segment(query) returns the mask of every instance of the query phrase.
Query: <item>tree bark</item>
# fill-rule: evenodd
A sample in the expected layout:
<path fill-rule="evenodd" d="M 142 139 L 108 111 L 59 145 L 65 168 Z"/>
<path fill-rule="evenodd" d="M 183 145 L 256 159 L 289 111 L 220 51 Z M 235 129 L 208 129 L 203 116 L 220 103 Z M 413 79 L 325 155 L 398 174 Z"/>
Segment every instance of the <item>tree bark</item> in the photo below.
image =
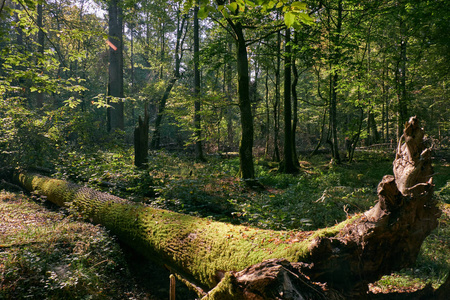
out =
<path fill-rule="evenodd" d="M 266 119 L 265 126 L 265 133 L 264 131 L 266 141 L 265 142 L 265 158 L 268 158 L 269 153 L 270 141 L 270 119 L 269 98 L 269 88 L 268 79 L 269 81 L 268 67 L 266 67 L 265 74 L 265 115 Z"/>
<path fill-rule="evenodd" d="M 217 222 L 149 207 L 64 181 L 27 173 L 15 174 L 15 180 L 30 191 L 36 191 L 46 196 L 49 201 L 70 208 L 92 222 L 102 224 L 120 239 L 149 258 L 161 261 L 181 275 L 202 287 L 212 289 L 204 298 L 209 299 L 278 299 L 288 295 L 310 299 L 360 299 L 367 296 L 369 283 L 378 280 L 381 276 L 411 265 L 416 259 L 423 241 L 438 224 L 437 219 L 441 213 L 433 196 L 431 159 L 422 139 L 423 133 L 416 119 L 411 119 L 404 132 L 405 143 L 399 146 L 394 164 L 394 176 L 386 175 L 378 186 L 378 203 L 370 210 L 355 216 L 333 227 L 311 232 L 271 231 Z"/>
<path fill-rule="evenodd" d="M 331 37 L 331 41 L 333 45 L 331 63 L 332 67 L 330 66 L 331 73 L 330 76 L 330 103 L 329 112 L 330 122 L 329 120 L 330 128 L 329 137 L 326 141 L 330 144 L 333 161 L 338 164 L 341 162 L 339 151 L 337 132 L 337 102 L 338 84 L 340 79 L 338 70 L 332 70 L 341 64 L 341 52 L 340 48 L 341 40 L 342 22 L 343 18 L 342 14 L 343 10 L 343 5 L 341 0 L 338 0 L 338 14 L 336 22 L 336 33 Z"/>
<path fill-rule="evenodd" d="M 122 53 L 123 49 L 122 44 L 122 12 L 118 0 L 111 0 L 109 4 L 109 41 L 113 46 L 110 45 L 109 50 L 109 72 L 108 95 L 116 99 L 107 101 L 112 106 L 107 109 L 108 131 L 113 131 L 117 129 L 124 130 L 124 104 L 121 99 L 123 96 L 123 76 Z"/>
<path fill-rule="evenodd" d="M 397 136 L 399 141 L 401 134 L 401 129 L 407 120 L 408 116 L 408 104 L 406 83 L 407 69 L 407 26 L 402 18 L 404 17 L 405 11 L 405 4 L 399 4 L 399 16 L 400 44 L 400 51 L 397 63 L 396 73 L 396 77 L 398 106 L 398 127 Z"/>
<path fill-rule="evenodd" d="M 254 136 L 253 127 L 253 120 L 249 90 L 249 72 L 247 50 L 243 31 L 242 24 L 238 23 L 234 25 L 234 30 L 236 34 L 237 54 L 238 88 L 239 105 L 241 118 L 241 136 L 239 148 L 240 170 L 240 177 L 244 179 L 254 179 L 255 175 L 254 173 L 253 156 L 253 140 Z"/>
<path fill-rule="evenodd" d="M 200 113 L 201 109 L 200 95 L 201 89 L 200 73 L 199 64 L 200 53 L 199 46 L 199 20 L 198 18 L 199 4 L 197 0 L 194 6 L 194 38 L 193 36 L 194 44 L 194 95 L 195 99 L 194 104 L 194 119 L 195 141 L 195 148 L 196 158 L 201 161 L 205 160 L 203 153 L 201 131 L 201 117 Z"/>
<path fill-rule="evenodd" d="M 225 67 L 224 71 L 225 85 L 225 91 L 228 103 L 225 111 L 227 124 L 227 132 L 226 147 L 228 152 L 232 149 L 234 142 L 234 138 L 233 117 L 234 113 L 233 112 L 233 105 L 232 107 L 233 101 L 232 96 L 233 92 L 232 83 L 232 66 L 230 61 L 226 59 L 225 55 Z M 231 40 L 228 43 L 228 53 L 232 53 L 233 44 Z M 220 150 L 219 144 L 218 149 Z M 220 128 L 218 125 L 218 129 Z"/>
<path fill-rule="evenodd" d="M 296 58 L 293 53 L 292 62 L 292 69 L 294 77 L 291 87 L 292 91 L 292 98 L 293 102 L 292 109 L 292 130 L 291 134 L 292 138 L 292 152 L 294 167 L 299 168 L 300 166 L 299 161 L 297 153 L 296 140 L 296 135 L 298 120 L 298 97 L 296 88 L 299 80 L 299 76 L 296 64 Z M 298 44 L 298 33 L 297 30 L 294 34 L 294 44 Z"/>
<path fill-rule="evenodd" d="M 280 169 L 283 173 L 296 173 L 298 170 L 294 164 L 293 156 L 292 123 L 291 91 L 291 52 L 290 37 L 291 33 L 288 27 L 285 32 L 285 49 L 284 72 L 284 149 L 283 153 L 284 155 L 284 159 L 281 164 Z"/>
<path fill-rule="evenodd" d="M 281 74 L 280 76 L 281 70 L 281 33 L 279 30 L 277 33 L 277 60 L 275 74 L 275 100 L 273 104 L 274 124 L 274 143 L 273 141 L 274 147 L 273 160 L 280 163 L 280 153 L 278 145 L 279 139 L 279 130 L 280 126 L 279 117 L 280 112 L 279 111 L 281 99 L 280 93 L 281 79 Z"/>
<path fill-rule="evenodd" d="M 152 149 L 159 149 L 161 136 L 160 129 L 167 101 L 170 95 L 170 93 L 176 82 L 181 75 L 180 72 L 180 68 L 181 60 L 183 53 L 182 42 L 183 44 L 183 32 L 185 28 L 187 20 L 187 15 L 180 16 L 180 11 L 178 12 L 177 31 L 175 53 L 175 67 L 172 78 L 170 80 L 159 102 L 158 113 L 155 120 L 155 125 L 151 145 Z"/>
<path fill-rule="evenodd" d="M 37 39 L 38 47 L 37 51 L 39 54 L 39 56 L 42 60 L 44 57 L 44 44 L 45 38 L 43 30 L 42 31 L 43 25 L 43 5 L 44 4 L 40 3 L 37 6 L 37 19 L 36 21 L 39 28 Z M 43 107 L 44 101 L 44 95 L 42 91 L 38 91 L 36 95 L 36 107 L 41 108 Z M 44 70 L 42 67 L 41 69 L 42 73 Z"/>

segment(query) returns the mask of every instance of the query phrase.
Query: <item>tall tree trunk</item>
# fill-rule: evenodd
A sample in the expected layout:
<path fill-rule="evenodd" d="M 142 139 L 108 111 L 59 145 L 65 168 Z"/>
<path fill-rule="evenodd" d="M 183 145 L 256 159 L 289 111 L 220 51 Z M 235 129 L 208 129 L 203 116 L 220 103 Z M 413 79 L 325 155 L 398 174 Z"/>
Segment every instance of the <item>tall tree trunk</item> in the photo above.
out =
<path fill-rule="evenodd" d="M 130 22 L 129 24 L 130 34 L 130 64 L 131 66 L 130 71 L 131 89 L 130 87 L 131 93 L 134 97 L 135 95 L 135 78 L 134 59 L 134 30 L 135 26 L 134 22 Z M 134 120 L 135 118 L 135 107 L 134 103 L 130 104 L 132 105 L 131 110 L 132 110 L 131 115 L 131 119 Z M 147 109 L 148 104 L 144 107 Z"/>
<path fill-rule="evenodd" d="M 407 92 L 406 87 L 406 63 L 407 57 L 406 55 L 407 43 L 406 39 L 403 38 L 400 43 L 400 48 L 399 67 L 397 68 L 398 76 L 398 89 L 397 93 L 398 101 L 398 112 L 399 116 L 398 121 L 398 127 L 400 131 L 403 126 L 406 122 L 408 117 Z M 399 131 L 398 137 L 402 134 Z"/>
<path fill-rule="evenodd" d="M 198 20 L 199 3 L 197 0 L 194 6 L 194 71 L 194 98 L 195 96 L 194 105 L 194 119 L 195 141 L 195 148 L 196 158 L 199 160 L 204 161 L 205 159 L 203 155 L 202 143 L 201 126 L 201 117 L 200 113 L 201 109 L 200 95 L 201 89 L 200 73 L 199 66 L 199 57 L 200 53 L 199 46 L 199 18 Z"/>
<path fill-rule="evenodd" d="M 111 0 L 109 3 L 109 41 L 111 44 L 109 48 L 109 71 L 108 94 L 109 96 L 113 97 L 113 100 L 107 100 L 111 107 L 107 108 L 108 122 L 108 131 L 113 131 L 117 129 L 124 130 L 124 105 L 121 99 L 123 96 L 123 74 L 122 53 L 123 49 L 122 42 L 122 9 L 119 4 L 119 0 Z"/>
<path fill-rule="evenodd" d="M 273 160 L 279 163 L 280 159 L 280 153 L 278 145 L 279 139 L 279 126 L 280 128 L 279 119 L 279 110 L 281 99 L 280 92 L 281 80 L 280 72 L 281 74 L 281 33 L 279 30 L 277 33 L 277 60 L 275 74 L 275 100 L 273 105 L 274 123 L 274 155 Z"/>
<path fill-rule="evenodd" d="M 298 170 L 294 165 L 292 152 L 293 148 L 292 141 L 292 121 L 291 98 L 291 52 L 290 37 L 291 33 L 289 28 L 287 28 L 285 34 L 285 52 L 284 75 L 284 159 L 281 165 L 281 171 L 285 173 L 294 173 Z"/>
<path fill-rule="evenodd" d="M 233 118 L 233 112 L 232 105 L 233 101 L 232 96 L 233 91 L 232 84 L 232 66 L 230 61 L 225 61 L 225 70 L 224 74 L 225 80 L 225 91 L 227 98 L 228 104 L 226 110 L 227 132 L 227 148 L 230 149 L 234 142 Z M 228 52 L 231 53 L 232 51 L 233 44 L 230 40 L 228 43 Z"/>
<path fill-rule="evenodd" d="M 325 128 L 327 117 L 327 111 L 329 110 L 328 107 L 325 107 L 323 113 L 323 115 L 321 125 L 320 136 L 318 141 L 314 149 L 311 153 L 310 156 L 311 156 L 315 155 L 318 151 L 324 139 Z"/>
<path fill-rule="evenodd" d="M 39 2 L 37 6 L 37 17 L 36 21 L 37 25 L 39 28 L 37 40 L 38 46 L 37 52 L 39 53 L 39 57 L 43 60 L 44 54 L 44 42 L 45 38 L 43 30 L 42 31 L 43 25 L 43 6 L 42 2 Z M 44 95 L 42 91 L 38 91 L 36 95 L 36 105 L 39 109 L 43 106 L 44 100 Z M 44 72 L 43 68 L 41 71 Z"/>
<path fill-rule="evenodd" d="M 249 92 L 249 71 L 246 42 L 244 36 L 242 24 L 238 23 L 233 25 L 236 36 L 238 85 L 238 91 L 241 125 L 241 136 L 239 148 L 240 170 L 240 177 L 244 179 L 254 179 L 253 150 L 253 118 L 251 108 L 251 104 Z"/>
<path fill-rule="evenodd" d="M 349 147 L 346 147 L 348 152 L 348 161 L 351 162 L 352 162 L 354 156 L 354 152 L 359 141 L 362 129 L 362 127 L 364 116 L 364 111 L 362 107 L 360 107 L 360 114 L 358 130 L 357 132 L 352 138 L 349 142 L 349 145 L 345 145 Z"/>
<path fill-rule="evenodd" d="M 339 79 L 339 70 L 333 70 L 331 74 L 331 88 L 330 111 L 330 131 L 331 137 L 329 142 L 331 142 L 332 152 L 333 161 L 338 164 L 341 162 L 339 153 L 339 149 L 337 131 L 338 124 L 337 123 L 337 91 Z M 332 38 L 333 42 L 333 59 L 332 59 L 334 67 L 338 66 L 340 62 L 341 58 L 340 44 L 341 42 L 342 18 L 342 10 L 343 12 L 342 0 L 338 0 L 338 12 L 336 28 L 336 35 Z"/>
<path fill-rule="evenodd" d="M 296 132 L 298 121 L 298 104 L 297 85 L 299 80 L 299 76 L 296 63 L 296 58 L 293 51 L 292 64 L 292 69 L 294 77 L 291 88 L 292 89 L 293 109 L 292 134 L 291 132 L 292 138 L 292 148 L 293 162 L 295 167 L 298 168 L 300 167 L 297 154 L 296 139 Z M 295 31 L 294 36 L 294 44 L 298 46 L 298 33 L 299 32 Z"/>
<path fill-rule="evenodd" d="M 24 47 L 24 43 L 23 39 L 24 35 L 21 26 L 19 26 L 19 20 L 20 22 L 19 15 L 17 13 L 14 13 L 14 17 L 16 24 L 17 24 L 15 29 L 16 29 L 17 34 L 16 35 L 16 42 L 20 49 L 21 49 Z M 17 3 L 15 6 L 15 8 L 16 10 L 20 10 L 21 9 L 21 5 Z M 42 24 L 42 19 L 40 21 Z M 41 12 L 42 14 L 42 9 Z"/>
<path fill-rule="evenodd" d="M 163 95 L 159 101 L 158 112 L 157 117 L 156 115 L 154 130 L 151 145 L 152 149 L 159 149 L 161 136 L 160 133 L 160 129 L 167 101 L 170 95 L 170 93 L 176 82 L 180 76 L 180 68 L 181 60 L 183 52 L 182 47 L 183 39 L 183 32 L 185 28 L 187 20 L 187 15 L 180 16 L 181 11 L 178 11 L 177 32 L 176 38 L 175 57 L 175 68 L 172 77 L 167 85 Z"/>
<path fill-rule="evenodd" d="M 382 88 L 382 138 L 384 143 L 387 143 L 388 141 L 387 129 L 386 124 L 387 115 L 386 114 L 386 67 L 385 69 L 386 64 L 386 60 L 385 56 L 383 56 L 382 77 L 381 83 L 382 85 L 381 90 Z"/>
<path fill-rule="evenodd" d="M 269 154 L 270 148 L 269 150 L 270 140 L 270 118 L 269 97 L 269 88 L 268 79 L 269 81 L 268 66 L 265 71 L 266 74 L 265 79 L 265 104 L 266 112 L 265 110 L 266 115 L 265 136 L 266 141 L 265 146 L 265 156 L 267 159 Z"/>

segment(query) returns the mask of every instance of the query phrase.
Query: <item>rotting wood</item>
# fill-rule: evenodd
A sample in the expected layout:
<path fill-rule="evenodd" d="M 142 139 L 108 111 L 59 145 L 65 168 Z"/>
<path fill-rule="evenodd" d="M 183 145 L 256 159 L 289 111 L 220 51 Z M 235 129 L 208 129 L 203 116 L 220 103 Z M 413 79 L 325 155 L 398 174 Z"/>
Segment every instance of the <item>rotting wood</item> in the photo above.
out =
<path fill-rule="evenodd" d="M 22 173 L 16 175 L 16 181 L 31 191 L 37 190 L 56 204 L 69 207 L 92 222 L 102 224 L 126 243 L 146 256 L 164 262 L 185 278 L 203 288 L 215 288 L 206 295 L 206 299 L 240 299 L 275 299 L 284 295 L 299 293 L 304 299 L 360 299 L 368 294 L 368 284 L 378 280 L 381 276 L 411 265 L 415 262 L 423 241 L 436 226 L 440 212 L 433 197 L 432 171 L 430 150 L 425 147 L 422 130 L 416 118 L 411 118 L 405 129 L 403 139 L 405 143 L 400 142 L 394 164 L 395 177 L 388 175 L 383 178 L 378 187 L 379 201 L 373 208 L 333 227 L 311 232 L 293 232 L 264 230 L 212 221 L 149 207 L 63 181 L 33 174 Z"/>

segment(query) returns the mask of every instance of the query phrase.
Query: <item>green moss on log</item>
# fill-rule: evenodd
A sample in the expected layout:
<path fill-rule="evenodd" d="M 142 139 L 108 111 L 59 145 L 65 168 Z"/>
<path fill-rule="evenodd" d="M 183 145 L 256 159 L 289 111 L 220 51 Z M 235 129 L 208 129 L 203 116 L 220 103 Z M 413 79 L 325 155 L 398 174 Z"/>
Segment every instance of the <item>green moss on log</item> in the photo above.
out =
<path fill-rule="evenodd" d="M 276 258 L 283 258 L 293 262 L 308 262 L 310 243 L 319 237 L 328 237 L 337 234 L 348 222 L 352 222 L 357 216 L 334 227 L 313 232 L 298 232 L 265 230 L 217 222 L 134 203 L 121 198 L 63 181 L 34 174 L 21 173 L 15 176 L 17 181 L 30 191 L 36 191 L 46 196 L 49 201 L 61 206 L 69 207 L 82 216 L 90 221 L 104 226 L 126 243 L 149 258 L 163 262 L 182 274 L 191 275 L 195 281 L 210 288 L 214 287 L 220 280 L 215 274 L 232 270 L 237 271 L 267 259 Z"/>

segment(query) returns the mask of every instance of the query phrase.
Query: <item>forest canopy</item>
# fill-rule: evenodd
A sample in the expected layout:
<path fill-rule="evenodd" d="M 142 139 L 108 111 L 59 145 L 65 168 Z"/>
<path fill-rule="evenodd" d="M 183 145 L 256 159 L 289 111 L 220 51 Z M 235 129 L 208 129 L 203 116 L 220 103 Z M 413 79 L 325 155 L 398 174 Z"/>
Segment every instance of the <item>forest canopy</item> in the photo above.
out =
<path fill-rule="evenodd" d="M 116 138 L 116 142 L 133 144 L 133 129 L 148 110 L 149 143 L 152 148 L 197 149 L 197 154 L 238 151 L 246 159 L 241 162 L 241 177 L 254 178 L 253 155 L 262 155 L 287 162 L 285 172 L 294 171 L 296 153 L 322 148 L 331 151 L 334 162 L 344 159 L 338 150 L 349 149 L 347 160 L 353 157 L 352 147 L 386 143 L 395 144 L 401 134 L 402 126 L 411 115 L 417 115 L 436 145 L 448 144 L 449 134 L 448 86 L 449 82 L 449 8 L 444 1 L 351 1 L 341 0 L 319 1 L 125 1 L 18 1 L 4 0 L 1 6 L 0 40 L 1 146 L 0 159 L 3 165 L 36 165 L 51 168 L 75 147 L 106 143 Z"/>

